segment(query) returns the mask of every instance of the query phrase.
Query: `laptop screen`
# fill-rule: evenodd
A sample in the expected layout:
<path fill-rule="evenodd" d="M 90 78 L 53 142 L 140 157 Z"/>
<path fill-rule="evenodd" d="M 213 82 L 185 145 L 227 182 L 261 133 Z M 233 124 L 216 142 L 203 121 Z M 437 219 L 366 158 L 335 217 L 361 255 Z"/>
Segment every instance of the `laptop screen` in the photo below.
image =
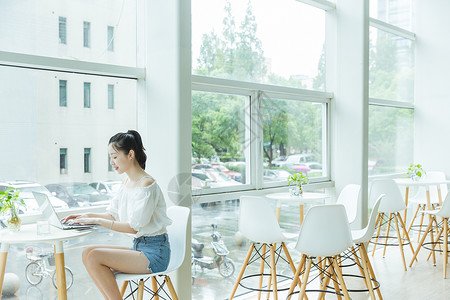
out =
<path fill-rule="evenodd" d="M 49 224 L 55 226 L 59 228 L 63 228 L 62 227 L 61 223 L 47 195 L 42 193 L 34 192 L 33 193 L 39 207 L 40 211 L 42 212 L 43 218 L 49 221 Z"/>

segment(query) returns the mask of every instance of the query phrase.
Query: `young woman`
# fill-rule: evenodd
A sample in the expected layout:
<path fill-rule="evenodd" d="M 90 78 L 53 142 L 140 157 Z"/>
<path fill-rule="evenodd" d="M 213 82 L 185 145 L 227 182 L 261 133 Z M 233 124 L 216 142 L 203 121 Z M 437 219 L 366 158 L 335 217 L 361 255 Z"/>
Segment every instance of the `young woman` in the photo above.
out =
<path fill-rule="evenodd" d="M 165 227 L 172 223 L 166 214 L 166 206 L 163 194 L 156 182 L 145 170 L 146 156 L 140 135 L 137 131 L 130 130 L 126 133 L 118 133 L 110 138 L 108 146 L 111 166 L 120 174 L 126 173 L 126 178 L 116 197 L 111 200 L 111 204 L 106 213 L 88 213 L 80 215 L 71 215 L 62 220 L 65 222 L 100 225 L 108 229 L 120 232 L 134 234 L 134 240 L 131 248 L 108 245 L 96 245 L 85 248 L 82 255 L 82 260 L 90 276 L 103 295 L 105 299 L 110 300 L 122 299 L 113 272 L 115 270 L 127 273 L 152 273 L 164 271 L 168 266 L 170 255 L 170 248 Z"/>

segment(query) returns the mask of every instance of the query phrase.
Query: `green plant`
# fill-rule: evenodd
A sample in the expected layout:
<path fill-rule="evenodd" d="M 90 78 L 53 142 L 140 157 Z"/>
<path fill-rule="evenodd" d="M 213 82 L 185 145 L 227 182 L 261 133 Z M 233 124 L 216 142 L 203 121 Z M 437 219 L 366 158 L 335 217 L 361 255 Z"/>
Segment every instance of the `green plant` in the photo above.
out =
<path fill-rule="evenodd" d="M 415 175 L 419 177 L 419 178 L 426 174 L 426 173 L 423 169 L 421 164 L 415 164 L 411 163 L 406 174 L 406 175 L 411 176 Z"/>
<path fill-rule="evenodd" d="M 0 191 L 0 213 L 4 213 L 11 209 L 16 208 L 19 206 L 21 206 L 25 207 L 25 204 L 22 198 L 19 197 L 20 191 L 14 188 L 10 187 L 4 191 Z"/>
<path fill-rule="evenodd" d="M 289 185 L 289 186 L 294 185 L 296 185 L 300 187 L 304 184 L 305 184 L 309 182 L 309 179 L 307 175 L 300 172 L 299 173 L 295 173 L 289 176 L 287 180 Z"/>

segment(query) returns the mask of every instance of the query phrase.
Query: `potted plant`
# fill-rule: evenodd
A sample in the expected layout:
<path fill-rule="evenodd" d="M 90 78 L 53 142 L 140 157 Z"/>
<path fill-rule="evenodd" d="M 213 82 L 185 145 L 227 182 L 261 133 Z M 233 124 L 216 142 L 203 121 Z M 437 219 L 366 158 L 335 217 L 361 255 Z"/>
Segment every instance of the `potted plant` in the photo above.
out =
<path fill-rule="evenodd" d="M 426 173 L 423 169 L 421 164 L 415 164 L 411 163 L 406 174 L 408 176 L 410 176 L 413 181 L 418 181 L 422 176 L 426 174 Z"/>
<path fill-rule="evenodd" d="M 17 207 L 21 206 L 25 207 L 25 204 L 22 198 L 19 197 L 20 191 L 9 186 L 5 191 L 0 191 L 0 212 L 4 214 L 4 213 L 9 212 L 9 219 L 7 220 L 7 224 L 8 228 L 12 231 L 19 231 L 20 229 L 21 221 L 17 212 Z"/>
<path fill-rule="evenodd" d="M 308 176 L 307 175 L 300 172 L 299 173 L 295 173 L 289 176 L 287 180 L 289 184 L 290 188 L 291 195 L 294 196 L 298 196 L 302 194 L 303 194 L 303 184 L 305 184 L 309 182 Z"/>

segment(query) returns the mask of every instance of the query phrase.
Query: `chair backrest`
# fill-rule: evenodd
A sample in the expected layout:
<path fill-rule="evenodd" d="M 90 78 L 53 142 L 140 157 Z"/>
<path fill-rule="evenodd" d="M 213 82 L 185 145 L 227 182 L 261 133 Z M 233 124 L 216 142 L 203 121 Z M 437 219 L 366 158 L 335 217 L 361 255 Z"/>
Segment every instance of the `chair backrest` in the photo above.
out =
<path fill-rule="evenodd" d="M 406 206 L 403 199 L 399 188 L 395 181 L 391 179 L 380 179 L 378 180 L 374 180 L 371 186 L 369 197 L 370 203 L 374 203 L 376 199 L 378 199 L 380 195 L 384 194 L 386 196 L 382 198 L 381 203 L 379 207 L 379 211 L 385 213 L 394 213 L 406 209 Z"/>
<path fill-rule="evenodd" d="M 450 216 L 450 194 L 449 192 L 446 196 L 446 197 L 443 202 L 443 204 L 438 213 L 436 214 L 444 218 L 449 218 Z"/>
<path fill-rule="evenodd" d="M 340 193 L 336 203 L 344 205 L 348 218 L 349 223 L 353 223 L 355 221 L 357 214 L 357 209 L 359 201 L 360 193 L 360 185 L 356 184 L 347 184 Z"/>
<path fill-rule="evenodd" d="M 348 220 L 344 206 L 340 204 L 335 204 L 333 205 L 320 205 L 311 207 L 308 211 L 301 227 L 296 247 L 299 252 L 310 256 L 323 257 L 333 256 L 341 253 L 352 246 L 352 238 L 349 225 Z"/>
<path fill-rule="evenodd" d="M 426 173 L 424 180 L 435 181 L 437 181 L 446 180 L 446 176 L 444 172 L 440 171 L 430 171 Z M 435 202 L 438 202 L 438 199 L 437 186 L 433 186 L 430 190 L 430 199 Z M 439 186 L 441 193 L 442 201 L 446 198 L 448 192 L 448 188 L 446 184 L 440 184 Z"/>
<path fill-rule="evenodd" d="M 266 197 L 250 196 L 240 196 L 240 207 L 239 230 L 242 235 L 253 242 L 258 242 L 269 243 L 282 241 L 284 238 L 275 215 L 274 211 L 267 201 Z"/>
<path fill-rule="evenodd" d="M 375 230 L 375 228 L 376 224 L 375 224 L 377 216 L 379 212 L 379 207 L 381 203 L 381 202 L 385 195 L 383 194 L 381 195 L 380 195 L 376 201 L 374 206 L 373 206 L 371 214 L 369 220 L 368 225 L 363 229 L 361 230 L 365 233 L 357 238 L 359 240 L 354 242 L 363 243 L 369 242 L 372 237 Z"/>
<path fill-rule="evenodd" d="M 171 255 L 169 264 L 167 270 L 167 272 L 174 270 L 180 267 L 183 262 L 185 255 L 186 248 L 187 230 L 187 226 L 189 217 L 190 209 L 186 207 L 176 206 L 172 206 L 167 209 L 167 213 L 168 217 L 172 220 L 172 224 L 167 227 L 171 251 Z"/>

